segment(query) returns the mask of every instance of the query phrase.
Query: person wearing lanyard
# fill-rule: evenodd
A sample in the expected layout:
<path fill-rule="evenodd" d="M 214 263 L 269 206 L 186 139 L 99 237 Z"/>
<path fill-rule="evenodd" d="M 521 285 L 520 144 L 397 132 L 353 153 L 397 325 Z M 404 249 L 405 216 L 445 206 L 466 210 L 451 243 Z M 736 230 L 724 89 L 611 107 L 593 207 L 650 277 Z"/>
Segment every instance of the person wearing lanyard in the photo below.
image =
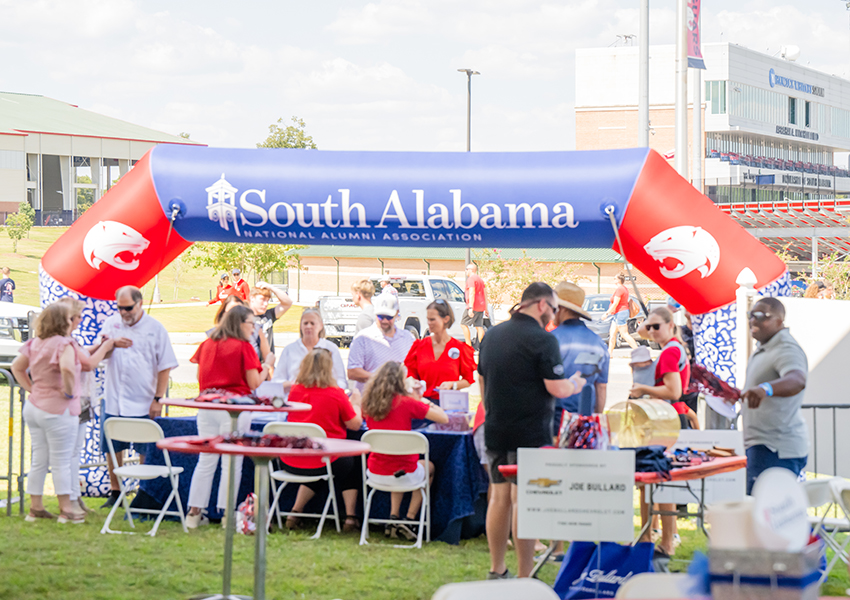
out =
<path fill-rule="evenodd" d="M 414 342 L 404 361 L 409 376 L 425 381 L 426 385 L 424 396 L 439 406 L 439 390 L 461 390 L 470 386 L 474 380 L 476 366 L 472 347 L 455 340 L 448 332 L 455 320 L 451 306 L 443 299 L 438 299 L 427 306 L 427 318 L 431 335 Z"/>
<path fill-rule="evenodd" d="M 647 318 L 640 326 L 638 334 L 659 344 L 663 350 L 656 362 L 655 386 L 636 384 L 631 389 L 630 396 L 637 397 L 645 394 L 653 398 L 665 400 L 671 403 L 680 415 L 687 415 L 690 410 L 681 400 L 684 391 L 688 389 L 690 378 L 690 367 L 684 347 L 678 339 L 672 313 L 665 307 L 659 307 L 652 310 Z M 656 551 L 656 558 L 668 558 L 675 553 L 674 536 L 676 532 L 676 518 L 672 516 L 661 516 L 662 536 Z M 641 488 L 641 520 L 643 525 L 648 518 L 649 508 L 644 499 L 645 488 Z M 673 504 L 659 504 L 661 511 L 673 511 L 675 508 Z M 648 530 L 644 536 L 650 535 Z"/>
<path fill-rule="evenodd" d="M 302 312 L 300 324 L 300 339 L 284 347 L 273 376 L 272 381 L 283 382 L 285 388 L 292 387 L 299 373 L 303 359 L 314 349 L 323 349 L 328 351 L 332 359 L 332 373 L 337 387 L 344 390 L 348 388 L 348 382 L 344 365 L 341 355 L 337 346 L 325 338 L 325 329 L 318 310 L 314 308 L 307 308 Z"/>

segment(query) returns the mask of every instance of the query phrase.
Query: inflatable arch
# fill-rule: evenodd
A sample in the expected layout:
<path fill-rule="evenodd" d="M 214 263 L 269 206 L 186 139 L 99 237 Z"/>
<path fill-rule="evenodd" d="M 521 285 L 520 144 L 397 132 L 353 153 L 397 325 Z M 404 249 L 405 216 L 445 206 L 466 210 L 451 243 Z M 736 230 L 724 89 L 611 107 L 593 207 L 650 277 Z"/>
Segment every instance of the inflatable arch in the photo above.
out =
<path fill-rule="evenodd" d="M 144 285 L 195 241 L 442 247 L 612 247 L 694 314 L 697 361 L 734 384 L 735 279 L 746 266 L 753 271 L 762 292 L 781 296 L 788 282 L 784 263 L 679 176 L 660 155 L 646 148 L 609 151 L 519 153 L 429 153 L 339 152 L 286 149 L 229 149 L 160 145 L 149 151 L 117 185 L 70 227 L 43 257 L 39 276 L 42 305 L 69 294 L 87 303 L 78 335 L 84 344 L 94 344 L 105 317 L 114 312 L 114 293 L 121 285 Z M 109 482 L 104 469 L 85 470 L 85 495 L 96 496 L 108 494 Z M 97 411 L 88 429 L 84 461 L 102 460 Z M 102 372 L 91 395 L 103 397 Z"/>
<path fill-rule="evenodd" d="M 161 145 L 151 149 L 113 189 L 72 225 L 42 258 L 43 285 L 53 281 L 81 295 L 111 301 L 117 288 L 127 284 L 142 286 L 195 241 L 454 247 L 612 247 L 619 252 L 614 227 L 623 243 L 622 254 L 637 268 L 696 315 L 734 303 L 737 275 L 747 266 L 755 273 L 759 289 L 783 276 L 786 267 L 776 256 L 682 178 L 655 152 L 645 148 L 624 150 L 523 153 L 455 153 L 343 152 L 291 149 L 230 149 Z"/>

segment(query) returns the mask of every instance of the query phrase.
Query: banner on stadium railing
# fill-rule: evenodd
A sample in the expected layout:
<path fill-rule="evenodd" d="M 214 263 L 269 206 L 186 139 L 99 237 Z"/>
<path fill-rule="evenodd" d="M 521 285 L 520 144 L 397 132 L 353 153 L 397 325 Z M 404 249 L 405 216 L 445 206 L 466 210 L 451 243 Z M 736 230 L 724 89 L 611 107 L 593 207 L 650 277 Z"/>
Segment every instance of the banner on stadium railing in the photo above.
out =
<path fill-rule="evenodd" d="M 143 285 L 195 241 L 321 245 L 370 245 L 429 247 L 589 247 L 618 249 L 614 228 L 619 232 L 626 259 L 696 315 L 735 301 L 736 277 L 747 266 L 756 274 L 760 288 L 784 274 L 785 266 L 776 256 L 676 173 L 660 155 L 648 149 L 573 152 L 489 153 L 338 152 L 292 149 L 221 149 L 161 144 L 153 149 L 50 248 L 41 261 L 44 271 L 64 286 L 93 298 L 111 299 L 120 285 Z"/>

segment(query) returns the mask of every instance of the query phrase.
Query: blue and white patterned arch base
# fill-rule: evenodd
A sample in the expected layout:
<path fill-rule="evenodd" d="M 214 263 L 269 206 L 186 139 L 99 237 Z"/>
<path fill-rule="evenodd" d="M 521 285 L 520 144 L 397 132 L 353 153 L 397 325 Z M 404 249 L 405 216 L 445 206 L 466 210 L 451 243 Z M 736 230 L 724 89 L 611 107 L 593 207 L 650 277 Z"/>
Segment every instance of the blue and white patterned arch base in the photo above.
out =
<path fill-rule="evenodd" d="M 39 270 L 40 302 L 43 308 L 63 297 L 73 297 L 86 303 L 81 324 L 74 336 L 83 347 L 91 346 L 96 342 L 105 319 L 116 311 L 116 303 L 83 296 L 61 285 L 40 268 Z M 105 369 L 99 368 L 94 373 L 92 384 L 89 388 L 92 416 L 87 426 L 86 439 L 81 458 L 82 465 L 105 461 L 104 449 L 101 448 L 101 416 L 105 386 Z M 106 467 L 81 468 L 80 475 L 83 480 L 82 495 L 96 497 L 108 495 L 110 487 Z M 87 393 L 84 385 L 82 393 Z"/>
<path fill-rule="evenodd" d="M 735 348 L 737 313 L 737 305 L 733 303 L 727 306 L 704 314 L 692 316 L 696 358 L 696 362 L 702 365 L 730 384 L 740 388 L 735 376 L 736 355 Z M 790 275 L 787 271 L 784 275 L 772 283 L 757 291 L 758 296 L 782 297 L 791 295 Z"/>

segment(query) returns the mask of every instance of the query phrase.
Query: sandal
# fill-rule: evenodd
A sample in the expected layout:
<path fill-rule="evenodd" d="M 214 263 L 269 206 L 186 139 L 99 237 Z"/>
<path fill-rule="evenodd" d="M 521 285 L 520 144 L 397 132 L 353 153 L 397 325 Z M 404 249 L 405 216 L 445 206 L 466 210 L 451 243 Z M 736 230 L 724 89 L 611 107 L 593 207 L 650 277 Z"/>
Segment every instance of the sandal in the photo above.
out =
<path fill-rule="evenodd" d="M 358 518 L 352 516 L 348 516 L 345 520 L 342 531 L 345 532 L 360 532 L 362 524 Z"/>
<path fill-rule="evenodd" d="M 53 514 L 48 511 L 43 509 L 39 510 L 30 509 L 29 513 L 26 515 L 25 520 L 27 522 L 35 522 L 39 519 L 57 519 L 56 515 Z"/>
<path fill-rule="evenodd" d="M 69 523 L 74 524 L 85 524 L 85 513 L 71 513 L 61 512 L 57 520 L 61 524 Z"/>

